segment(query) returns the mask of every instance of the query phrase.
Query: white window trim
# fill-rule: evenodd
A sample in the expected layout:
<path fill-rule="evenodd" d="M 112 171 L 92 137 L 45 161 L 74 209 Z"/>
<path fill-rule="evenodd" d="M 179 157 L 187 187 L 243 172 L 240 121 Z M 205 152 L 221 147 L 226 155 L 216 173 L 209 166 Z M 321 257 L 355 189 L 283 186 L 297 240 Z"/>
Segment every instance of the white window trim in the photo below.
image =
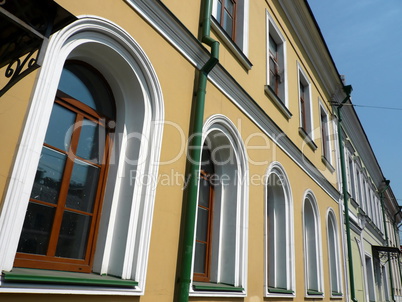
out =
<path fill-rule="evenodd" d="M 342 280 L 340 253 L 335 253 L 335 262 L 336 268 L 335 266 L 336 273 L 337 291 L 338 293 L 342 293 L 342 296 L 333 296 L 332 293 L 332 281 L 331 264 L 329 260 L 328 262 L 329 266 L 330 286 L 330 293 L 331 297 L 335 298 L 339 298 L 343 297 Z M 339 251 L 341 250 L 339 242 L 339 233 L 337 221 L 336 217 L 335 212 L 332 208 L 329 208 L 327 212 L 327 238 L 329 238 L 329 231 L 330 233 L 329 225 L 329 221 L 331 218 L 333 224 L 334 232 L 335 245 L 334 249 L 335 251 Z M 328 239 L 327 241 L 328 245 L 328 252 L 331 248 L 330 243 Z M 328 259 L 330 257 L 329 253 L 328 255 Z"/>
<path fill-rule="evenodd" d="M 4 202 L 0 218 L 0 271 L 11 271 L 13 264 L 31 190 L 62 69 L 67 58 L 84 59 L 100 68 L 112 88 L 117 103 L 131 112 L 134 105 L 131 101 L 137 94 L 143 102 L 143 116 L 142 135 L 148 138 L 147 143 L 141 144 L 138 151 L 137 172 L 134 188 L 131 187 L 132 204 L 128 203 L 129 216 L 122 246 L 119 275 L 124 279 L 133 279 L 139 283 L 135 289 L 109 289 L 89 287 L 88 288 L 69 286 L 57 288 L 46 285 L 27 288 L 21 287 L 7 287 L 6 283 L 0 284 L 0 292 L 63 293 L 75 294 L 138 295 L 144 294 L 155 192 L 154 188 L 140 184 L 142 174 L 155 179 L 157 176 L 163 127 L 164 107 L 160 84 L 150 61 L 139 45 L 130 35 L 117 25 L 105 19 L 94 16 L 84 16 L 53 35 L 50 39 L 43 65 L 40 71 L 32 98 L 31 104 Z M 119 193 L 128 193 L 130 186 L 124 183 L 123 169 L 127 158 L 125 153 L 131 133 L 124 132 L 125 125 L 119 122 L 129 123 L 129 116 L 122 109 L 117 116 L 116 132 L 121 134 L 120 154 L 114 154 L 116 161 L 114 179 L 109 179 L 105 194 L 110 196 L 109 205 L 104 204 L 104 212 L 102 216 L 97 246 L 103 244 L 100 252 L 96 254 L 94 269 L 102 274 L 111 272 L 116 265 L 113 259 L 113 232 L 118 223 L 118 211 L 122 211 Z M 131 80 L 127 81 L 127 73 L 123 78 L 121 68 L 132 75 Z M 104 60 L 113 56 L 113 64 Z M 131 130 L 135 130 L 131 124 Z"/>
<path fill-rule="evenodd" d="M 220 114 L 216 114 L 208 118 L 205 122 L 203 128 L 203 142 L 211 132 L 221 133 L 229 140 L 236 162 L 237 173 L 238 177 L 236 186 L 237 190 L 236 225 L 236 236 L 234 278 L 235 282 L 234 286 L 243 288 L 244 290 L 240 292 L 216 291 L 197 291 L 193 289 L 193 280 L 190 285 L 190 296 L 198 297 L 245 297 L 247 293 L 247 261 L 248 239 L 248 168 L 247 153 L 240 134 L 231 120 L 225 116 Z M 194 262 L 195 240 L 193 246 L 193 257 L 192 270 L 191 274 L 193 275 Z M 218 278 L 221 273 L 218 266 Z M 195 229 L 194 237 L 195 239 L 196 227 Z"/>
<path fill-rule="evenodd" d="M 267 60 L 266 65 L 267 63 L 266 72 L 266 85 L 268 86 L 270 85 L 269 81 L 270 77 L 269 70 L 269 37 L 272 31 L 275 32 L 273 36 L 277 36 L 278 39 L 281 40 L 281 45 L 283 56 L 283 69 L 284 77 L 283 82 L 284 88 L 284 99 L 282 100 L 283 104 L 278 104 L 275 97 L 273 100 L 278 106 L 280 109 L 284 105 L 289 111 L 288 88 L 287 65 L 287 45 L 286 40 L 279 28 L 274 21 L 274 19 L 266 8 L 266 34 L 267 32 L 266 41 L 267 45 L 266 46 L 266 56 Z M 289 115 L 289 112 L 285 110 L 282 110 L 288 119 L 293 115 Z"/>
<path fill-rule="evenodd" d="M 364 272 L 365 290 L 365 294 L 367 301 L 377 301 L 377 293 L 374 287 L 374 290 L 373 288 L 374 300 L 370 300 L 369 298 L 370 294 L 369 282 L 368 277 L 367 264 L 367 260 L 368 258 L 370 263 L 371 269 L 371 277 L 373 284 L 371 284 L 375 287 L 374 267 L 372 255 L 368 254 L 369 253 L 364 253 Z"/>
<path fill-rule="evenodd" d="M 325 296 L 324 292 L 323 281 L 323 269 L 322 248 L 321 244 L 322 240 L 321 231 L 320 216 L 317 202 L 314 194 L 309 188 L 305 193 L 303 197 L 302 220 L 303 218 L 303 243 L 305 259 L 304 263 L 305 279 L 305 297 L 308 298 L 320 297 L 321 298 Z M 305 211 L 305 204 L 308 199 L 311 204 L 314 212 L 316 228 L 317 233 L 316 236 L 316 245 L 318 258 L 317 261 L 317 271 L 318 291 L 324 293 L 321 295 L 308 295 L 308 273 L 309 273 L 307 261 L 307 244 L 306 240 Z"/>
<path fill-rule="evenodd" d="M 294 217 L 293 200 L 291 188 L 288 176 L 283 166 L 279 162 L 275 161 L 269 165 L 266 175 L 266 179 L 268 180 L 271 174 L 276 174 L 281 180 L 284 186 L 284 191 L 286 200 L 287 222 L 287 232 L 288 237 L 287 239 L 289 247 L 288 255 L 290 264 L 287 270 L 287 281 L 289 285 L 289 289 L 293 291 L 293 294 L 286 294 L 270 293 L 268 285 L 268 274 L 269 276 L 268 268 L 268 223 L 266 217 L 268 209 L 267 206 L 268 196 L 267 183 L 265 186 L 265 202 L 264 215 L 265 219 L 264 224 L 264 240 L 265 244 L 264 259 L 265 260 L 264 265 L 265 272 L 264 277 L 264 292 L 266 297 L 288 297 L 286 298 L 296 297 L 295 261 L 294 229 Z"/>

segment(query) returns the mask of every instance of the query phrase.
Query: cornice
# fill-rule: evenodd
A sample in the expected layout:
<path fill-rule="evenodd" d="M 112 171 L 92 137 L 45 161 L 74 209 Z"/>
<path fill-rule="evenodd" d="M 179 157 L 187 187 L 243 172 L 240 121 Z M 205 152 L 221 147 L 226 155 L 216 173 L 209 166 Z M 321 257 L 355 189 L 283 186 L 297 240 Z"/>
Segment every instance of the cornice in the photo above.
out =
<path fill-rule="evenodd" d="M 312 14 L 304 0 L 297 0 L 293 1 L 285 0 L 277 0 L 286 15 L 291 26 L 306 53 L 307 56 L 317 73 L 319 78 L 328 94 L 331 97 L 343 86 L 338 72 L 323 38 Z"/>
<path fill-rule="evenodd" d="M 224 94 L 248 117 L 255 123 L 257 127 L 274 141 L 278 147 L 282 150 L 324 190 L 332 198 L 336 201 L 339 201 L 340 194 L 336 188 L 323 175 L 304 155 L 302 151 L 292 142 L 257 103 L 225 69 L 222 65 L 218 64 L 208 75 L 208 79 Z M 209 53 L 200 43 L 185 27 L 160 1 L 154 0 L 124 0 L 137 12 L 158 32 L 186 58 L 191 64 L 200 69 L 209 58 Z"/>

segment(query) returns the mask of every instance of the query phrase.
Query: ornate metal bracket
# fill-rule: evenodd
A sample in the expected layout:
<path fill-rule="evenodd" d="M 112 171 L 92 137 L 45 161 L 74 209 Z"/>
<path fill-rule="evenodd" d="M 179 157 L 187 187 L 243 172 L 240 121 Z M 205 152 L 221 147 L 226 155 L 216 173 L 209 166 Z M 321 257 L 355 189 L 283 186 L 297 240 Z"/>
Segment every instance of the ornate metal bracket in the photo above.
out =
<path fill-rule="evenodd" d="M 398 248 L 394 247 L 378 246 L 372 246 L 372 249 L 374 257 L 378 258 L 382 263 L 385 263 L 391 260 L 398 259 L 400 259 L 401 252 Z"/>
<path fill-rule="evenodd" d="M 49 36 L 54 32 L 74 21 L 76 17 L 72 15 L 52 0 L 39 0 L 35 1 L 27 0 L 0 0 L 0 97 L 10 89 L 15 84 L 27 75 L 36 69 L 41 66 L 48 41 Z"/>

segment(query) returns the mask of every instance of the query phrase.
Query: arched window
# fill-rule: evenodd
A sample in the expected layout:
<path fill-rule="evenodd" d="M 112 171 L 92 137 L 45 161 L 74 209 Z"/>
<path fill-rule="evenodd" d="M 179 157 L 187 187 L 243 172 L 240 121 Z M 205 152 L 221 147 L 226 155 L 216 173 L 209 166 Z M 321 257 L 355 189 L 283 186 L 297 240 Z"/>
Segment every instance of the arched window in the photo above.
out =
<path fill-rule="evenodd" d="M 322 276 L 321 261 L 320 232 L 318 211 L 314 195 L 310 192 L 308 192 L 304 200 L 303 215 L 304 237 L 304 253 L 306 277 L 306 292 L 308 296 L 323 296 L 322 287 Z"/>
<path fill-rule="evenodd" d="M 336 219 L 335 215 L 332 210 L 329 210 L 327 218 L 328 243 L 328 247 L 329 265 L 330 274 L 331 296 L 338 296 L 342 295 L 341 280 L 340 264 L 339 255 L 338 251 L 340 251 L 338 240 L 338 236 Z"/>
<path fill-rule="evenodd" d="M 109 125 L 114 124 L 115 117 L 114 100 L 109 86 L 100 74 L 89 65 L 75 61 L 67 61 L 62 74 L 57 95 L 54 103 L 39 162 L 19 243 L 14 266 L 90 272 L 103 196 L 109 159 L 110 133 Z"/>
<path fill-rule="evenodd" d="M 64 271 L 34 270 L 36 275 L 40 274 L 40 280 L 33 291 L 27 284 L 31 279 L 23 279 L 19 286 L 26 292 L 49 293 L 49 283 L 63 282 L 64 286 L 52 287 L 53 293 L 89 293 L 102 291 L 107 294 L 139 295 L 144 294 L 155 191 L 147 182 L 156 180 L 161 146 L 164 110 L 161 88 L 152 65 L 142 48 L 130 35 L 117 25 L 103 18 L 83 17 L 52 35 L 37 79 L 20 144 L 0 216 L 0 270 L 4 277 L 0 286 L 6 289 L 17 278 L 25 278 L 28 270 L 24 267 L 57 269 Z"/>
<path fill-rule="evenodd" d="M 269 167 L 269 175 L 267 180 L 266 221 L 267 269 L 267 283 L 268 287 L 267 292 L 270 295 L 288 295 L 294 293 L 294 264 L 294 256 L 292 245 L 293 224 L 292 213 L 292 203 L 289 183 L 286 175 L 281 165 L 275 162 Z"/>
<path fill-rule="evenodd" d="M 226 117 L 219 115 L 214 115 L 205 122 L 204 129 L 204 144 L 201 161 L 198 200 L 193 267 L 193 274 L 192 293 L 198 295 L 218 295 L 223 296 L 244 295 L 246 288 L 247 212 L 247 161 L 244 147 L 239 134 L 234 126 Z M 208 286 L 204 287 L 207 281 Z"/>

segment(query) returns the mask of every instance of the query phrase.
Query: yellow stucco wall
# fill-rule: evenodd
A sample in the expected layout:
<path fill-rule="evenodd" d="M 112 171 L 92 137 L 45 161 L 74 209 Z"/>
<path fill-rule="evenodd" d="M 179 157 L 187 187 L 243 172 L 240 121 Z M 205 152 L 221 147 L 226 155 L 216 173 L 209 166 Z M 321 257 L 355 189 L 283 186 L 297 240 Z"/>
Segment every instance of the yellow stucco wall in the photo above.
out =
<path fill-rule="evenodd" d="M 72 301 L 136 301 L 147 302 L 172 301 L 175 281 L 180 229 L 183 193 L 182 189 L 186 160 L 184 143 L 188 135 L 192 97 L 194 93 L 195 69 L 188 61 L 122 0 L 57 0 L 58 3 L 75 15 L 96 15 L 112 21 L 126 30 L 142 47 L 156 71 L 163 93 L 165 108 L 165 123 L 161 152 L 161 164 L 159 168 L 159 183 L 156 193 L 145 296 L 140 297 L 104 296 L 82 296 L 1 294 L 0 299 L 6 301 Z M 296 288 L 297 297 L 286 301 L 303 301 L 305 290 L 304 275 L 303 232 L 302 216 L 303 196 L 308 188 L 315 194 L 320 216 L 324 284 L 325 298 L 321 301 L 329 301 L 329 278 L 326 219 L 328 209 L 333 208 L 339 225 L 340 220 L 338 206 L 304 171 L 269 138 L 225 96 L 209 82 L 207 86 L 207 94 L 204 120 L 214 114 L 224 114 L 235 124 L 245 143 L 248 152 L 250 181 L 249 196 L 248 255 L 248 293 L 246 298 L 234 299 L 215 299 L 191 298 L 191 301 L 238 301 L 253 302 L 269 300 L 263 298 L 264 276 L 264 249 L 265 189 L 263 180 L 269 165 L 276 160 L 284 167 L 290 182 L 293 200 Z M 300 54 L 299 45 L 286 28 L 287 24 L 283 13 L 261 1 L 257 3 L 251 0 L 250 11 L 250 28 L 257 27 L 262 29 L 250 35 L 250 59 L 254 65 L 252 70 L 246 71 L 222 44 L 220 62 L 273 119 L 320 170 L 325 171 L 319 150 L 315 152 L 305 145 L 297 130 L 299 126 L 297 94 L 297 62 L 300 62 L 314 84 L 312 94 L 315 126 L 319 125 L 318 106 L 318 97 L 326 100 L 313 72 Z M 289 41 L 287 51 L 289 72 L 288 79 L 290 110 L 294 116 L 287 122 L 263 91 L 266 83 L 265 40 L 266 7 L 276 17 Z M 36 75 L 36 71 L 18 84 L 0 100 L 0 135 L 6 143 L 1 149 L 2 164 L 0 168 L 0 195 L 3 195 L 18 144 Z M 192 9 L 200 6 L 200 1 L 163 1 L 195 35 L 198 28 L 198 10 Z M 336 185 L 336 173 L 326 173 L 330 182 Z M 252 148 L 261 145 L 267 147 L 263 149 Z"/>

